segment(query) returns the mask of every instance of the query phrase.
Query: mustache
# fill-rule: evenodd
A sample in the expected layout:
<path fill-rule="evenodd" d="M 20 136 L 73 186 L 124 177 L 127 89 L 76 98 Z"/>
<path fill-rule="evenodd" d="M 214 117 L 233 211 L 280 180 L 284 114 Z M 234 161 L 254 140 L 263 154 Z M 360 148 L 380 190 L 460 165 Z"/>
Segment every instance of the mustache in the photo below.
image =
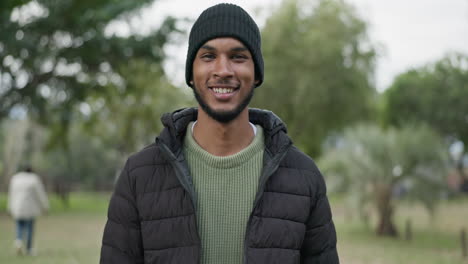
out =
<path fill-rule="evenodd" d="M 208 82 L 208 86 L 210 87 L 220 85 L 236 87 L 237 87 L 241 84 L 239 82 L 228 79 L 219 79 L 219 80 L 211 82 Z"/>

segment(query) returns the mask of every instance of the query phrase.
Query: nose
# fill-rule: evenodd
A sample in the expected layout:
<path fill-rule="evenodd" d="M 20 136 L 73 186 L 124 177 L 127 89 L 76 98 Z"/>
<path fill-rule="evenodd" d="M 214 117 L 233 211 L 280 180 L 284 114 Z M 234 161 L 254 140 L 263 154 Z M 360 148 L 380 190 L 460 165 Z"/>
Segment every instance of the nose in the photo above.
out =
<path fill-rule="evenodd" d="M 233 75 L 232 65 L 230 63 L 229 59 L 225 56 L 219 56 L 214 66 L 215 67 L 213 73 L 214 77 L 217 77 L 222 79 L 232 77 Z"/>

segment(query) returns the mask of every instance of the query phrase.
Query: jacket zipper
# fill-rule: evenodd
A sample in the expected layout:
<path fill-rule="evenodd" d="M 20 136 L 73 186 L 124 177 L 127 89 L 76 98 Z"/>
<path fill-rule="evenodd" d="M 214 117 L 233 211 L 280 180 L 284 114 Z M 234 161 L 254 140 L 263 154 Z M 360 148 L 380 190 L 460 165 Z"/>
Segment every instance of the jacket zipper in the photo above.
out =
<path fill-rule="evenodd" d="M 260 183 L 253 206 L 252 211 L 249 217 L 244 238 L 244 249 L 243 264 L 247 264 L 247 237 L 249 233 L 254 211 L 264 193 L 264 188 L 269 178 L 278 168 L 281 161 L 285 156 L 291 144 L 288 144 L 285 148 L 278 152 L 273 158 L 266 162 L 267 163 L 263 170 L 262 176 L 260 178 Z M 264 155 L 269 155 L 266 151 Z"/>
<path fill-rule="evenodd" d="M 179 162 L 172 151 L 167 147 L 167 145 L 162 142 L 158 140 L 159 143 L 170 162 L 173 166 L 175 169 L 176 175 L 183 187 L 189 194 L 191 198 L 195 211 L 196 211 L 196 199 L 195 193 L 192 187 L 191 183 L 189 183 L 186 176 L 188 176 L 188 172 L 184 172 L 185 170 L 179 163 Z"/>
<path fill-rule="evenodd" d="M 253 206 L 252 211 L 249 217 L 245 234 L 244 239 L 244 249 L 243 264 L 247 264 L 247 236 L 249 232 L 253 216 L 253 212 L 264 193 L 264 189 L 265 185 L 269 178 L 277 169 L 281 161 L 285 156 L 290 146 L 290 143 L 271 159 L 267 161 L 260 178 L 260 183 Z M 175 168 L 176 176 L 181 183 L 183 187 L 188 193 L 191 198 L 194 207 L 195 223 L 196 233 L 198 237 L 198 241 L 201 245 L 197 223 L 197 213 L 196 198 L 195 193 L 191 185 L 187 180 L 188 173 L 184 173 L 184 169 L 180 166 L 179 162 L 172 151 L 163 142 L 158 139 L 157 142 L 159 143 L 170 162 Z M 201 246 L 199 246 L 199 255 L 201 258 Z M 268 156 L 268 151 L 264 153 Z M 200 263 L 200 259 L 198 259 L 197 263 Z"/>
<path fill-rule="evenodd" d="M 194 208 L 195 228 L 198 240 L 199 245 L 198 249 L 199 253 L 199 258 L 196 263 L 200 263 L 201 251 L 201 242 L 197 222 L 197 206 L 196 204 L 197 198 L 190 182 L 188 182 L 187 178 L 190 174 L 188 172 L 184 172 L 184 168 L 182 167 L 172 151 L 163 142 L 158 139 L 158 142 L 162 148 L 163 152 L 166 156 L 173 167 L 174 167 L 176 176 L 183 187 L 186 190 L 190 197 Z"/>

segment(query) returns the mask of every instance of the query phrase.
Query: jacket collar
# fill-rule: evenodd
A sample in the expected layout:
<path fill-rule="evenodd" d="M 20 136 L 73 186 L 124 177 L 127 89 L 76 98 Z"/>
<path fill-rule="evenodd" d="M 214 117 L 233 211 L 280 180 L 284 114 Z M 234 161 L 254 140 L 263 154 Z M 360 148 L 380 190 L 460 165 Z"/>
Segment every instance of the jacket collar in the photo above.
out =
<path fill-rule="evenodd" d="M 254 108 L 249 108 L 249 118 L 251 123 L 260 125 L 264 129 L 266 151 L 272 156 L 290 146 L 293 143 L 287 135 L 287 130 L 285 124 L 273 112 Z M 167 113 L 162 116 L 161 120 L 165 128 L 157 138 L 156 141 L 160 140 L 169 147 L 170 150 L 178 157 L 182 150 L 182 143 L 189 123 L 196 120 L 198 112 L 197 108 L 182 108 L 171 113 Z"/>

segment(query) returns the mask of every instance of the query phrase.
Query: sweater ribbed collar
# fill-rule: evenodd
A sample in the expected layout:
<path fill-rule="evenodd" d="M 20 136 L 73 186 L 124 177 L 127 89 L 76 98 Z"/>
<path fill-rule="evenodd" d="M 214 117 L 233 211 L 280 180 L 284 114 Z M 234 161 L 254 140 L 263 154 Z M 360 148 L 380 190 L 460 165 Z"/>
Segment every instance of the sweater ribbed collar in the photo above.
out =
<path fill-rule="evenodd" d="M 156 145 L 164 144 L 174 155 L 179 161 L 185 160 L 182 154 L 183 148 L 183 144 L 188 124 L 192 121 L 197 120 L 198 108 L 182 108 L 171 113 L 167 113 L 162 116 L 161 120 L 165 128 L 164 128 L 156 139 Z M 288 137 L 286 127 L 279 117 L 270 111 L 252 108 L 249 108 L 249 121 L 255 125 L 259 125 L 263 128 L 265 151 L 268 157 L 272 157 L 279 153 L 281 153 L 292 145 L 292 140 Z"/>
<path fill-rule="evenodd" d="M 218 168 L 225 169 L 237 167 L 247 162 L 252 159 L 255 155 L 261 151 L 264 151 L 264 139 L 263 128 L 257 124 L 257 132 L 252 142 L 245 148 L 239 152 L 235 154 L 228 156 L 216 156 L 211 154 L 198 145 L 193 136 L 191 128 L 193 122 L 190 122 L 186 131 L 187 131 L 184 140 L 184 149 L 194 154 L 208 166 L 214 168 Z"/>

